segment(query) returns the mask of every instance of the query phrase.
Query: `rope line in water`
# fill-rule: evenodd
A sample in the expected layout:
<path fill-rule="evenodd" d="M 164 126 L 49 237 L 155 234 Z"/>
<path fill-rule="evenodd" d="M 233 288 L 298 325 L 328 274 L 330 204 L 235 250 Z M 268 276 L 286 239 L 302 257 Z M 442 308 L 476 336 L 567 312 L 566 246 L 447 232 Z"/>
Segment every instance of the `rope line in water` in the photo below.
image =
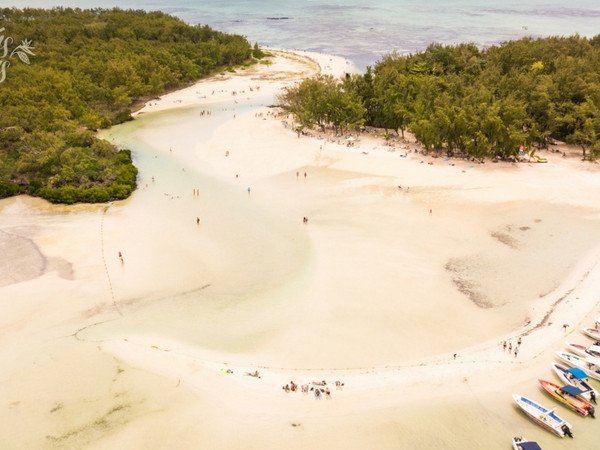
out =
<path fill-rule="evenodd" d="M 104 238 L 104 219 L 107 212 L 111 205 L 111 203 L 103 209 L 100 226 L 100 234 L 101 248 L 102 260 L 104 265 L 106 276 L 108 283 L 111 297 L 113 305 L 120 316 L 123 316 L 115 297 L 112 283 L 110 275 L 106 261 L 105 253 Z"/>

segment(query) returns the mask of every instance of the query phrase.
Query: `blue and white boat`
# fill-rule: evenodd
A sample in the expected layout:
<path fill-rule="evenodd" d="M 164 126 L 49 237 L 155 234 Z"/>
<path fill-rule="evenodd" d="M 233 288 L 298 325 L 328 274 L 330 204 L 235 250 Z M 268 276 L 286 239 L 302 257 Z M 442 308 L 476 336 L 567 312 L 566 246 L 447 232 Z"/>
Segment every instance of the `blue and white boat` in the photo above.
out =
<path fill-rule="evenodd" d="M 572 425 L 554 413 L 555 408 L 549 409 L 534 401 L 526 397 L 517 394 L 513 394 L 513 398 L 517 404 L 524 412 L 530 418 L 544 428 L 562 438 L 566 436 L 573 438 L 572 429 Z"/>
<path fill-rule="evenodd" d="M 518 437 L 513 437 L 512 441 L 513 449 L 516 450 L 541 450 L 541 447 L 537 443 L 533 441 L 529 441 L 521 436 L 516 436 Z"/>
<path fill-rule="evenodd" d="M 576 367 L 584 371 L 589 377 L 600 381 L 600 365 L 595 364 L 595 362 L 588 359 L 589 358 L 580 357 L 576 355 L 565 352 L 556 352 L 558 357 L 572 367 Z"/>
<path fill-rule="evenodd" d="M 583 370 L 576 367 L 569 367 L 561 365 L 557 363 L 552 363 L 552 368 L 560 379 L 565 383 L 578 388 L 583 391 L 581 395 L 595 404 L 598 397 L 598 392 L 588 381 L 589 379 L 587 375 Z"/>

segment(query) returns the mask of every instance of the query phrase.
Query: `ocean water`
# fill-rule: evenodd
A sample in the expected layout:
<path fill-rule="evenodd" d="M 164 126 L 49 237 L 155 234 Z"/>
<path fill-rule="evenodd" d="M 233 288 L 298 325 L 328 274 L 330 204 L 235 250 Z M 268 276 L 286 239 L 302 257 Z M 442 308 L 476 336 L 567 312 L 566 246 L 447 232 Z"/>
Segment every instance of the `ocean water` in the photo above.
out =
<path fill-rule="evenodd" d="M 88 8 L 117 6 L 126 9 L 160 10 L 178 17 L 190 24 L 206 24 L 217 30 L 244 35 L 252 43 L 257 42 L 262 46 L 322 52 L 348 58 L 359 71 L 373 65 L 392 49 L 402 53 L 422 51 L 430 44 L 436 42 L 447 44 L 470 42 L 483 47 L 527 36 L 571 35 L 576 33 L 590 37 L 600 34 L 600 3 L 596 0 L 576 0 L 569 2 L 558 0 L 512 0 L 501 2 L 490 2 L 486 0 L 432 0 L 425 2 L 414 0 L 373 0 L 369 2 L 353 0 L 175 0 L 168 2 L 150 0 L 27 0 L 12 4 L 18 7 L 47 7 L 58 6 Z"/>

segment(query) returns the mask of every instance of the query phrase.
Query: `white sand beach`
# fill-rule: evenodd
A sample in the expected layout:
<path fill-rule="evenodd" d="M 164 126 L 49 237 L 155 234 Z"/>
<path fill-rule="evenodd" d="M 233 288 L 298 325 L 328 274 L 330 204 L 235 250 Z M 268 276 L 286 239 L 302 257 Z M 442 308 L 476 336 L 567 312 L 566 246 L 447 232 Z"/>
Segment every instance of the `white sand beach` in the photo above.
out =
<path fill-rule="evenodd" d="M 556 382 L 549 365 L 566 341 L 593 343 L 579 331 L 600 316 L 600 217 L 598 164 L 582 162 L 578 149 L 560 145 L 560 152 L 541 151 L 549 163 L 478 163 L 423 155 L 412 137 L 394 138 L 390 145 L 374 133 L 296 136 L 292 119 L 267 106 L 282 87 L 319 71 L 341 77 L 349 67 L 346 60 L 325 55 L 274 50 L 273 63 L 216 76 L 149 102 L 132 121 L 102 134 L 119 146 L 132 148 L 139 175 L 139 188 L 129 200 L 103 205 L 56 206 L 25 196 L 0 200 L 0 303 L 0 348 L 1 448 L 289 449 L 324 448 L 508 448 L 512 436 L 522 434 L 548 448 L 566 448 L 575 444 L 555 437 L 532 423 L 515 407 L 510 394 L 521 393 L 552 407 L 554 402 L 538 388 L 538 377 Z M 578 448 L 589 448 L 598 439 L 590 420 L 559 406 L 556 411 L 572 423 Z M 502 349 L 503 340 L 514 346 L 522 339 L 517 356 Z M 309 392 L 286 392 L 281 388 L 292 381 Z M 331 392 L 316 399 L 315 389 Z"/>

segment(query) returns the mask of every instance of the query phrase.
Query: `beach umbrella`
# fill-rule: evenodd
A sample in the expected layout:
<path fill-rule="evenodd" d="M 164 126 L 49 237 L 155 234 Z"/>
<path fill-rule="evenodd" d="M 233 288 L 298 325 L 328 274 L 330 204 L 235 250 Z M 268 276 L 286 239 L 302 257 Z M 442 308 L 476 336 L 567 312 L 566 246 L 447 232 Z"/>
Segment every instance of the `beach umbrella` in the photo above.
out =
<path fill-rule="evenodd" d="M 353 137 L 351 136 L 346 139 L 349 141 L 353 141 L 357 140 Z"/>

